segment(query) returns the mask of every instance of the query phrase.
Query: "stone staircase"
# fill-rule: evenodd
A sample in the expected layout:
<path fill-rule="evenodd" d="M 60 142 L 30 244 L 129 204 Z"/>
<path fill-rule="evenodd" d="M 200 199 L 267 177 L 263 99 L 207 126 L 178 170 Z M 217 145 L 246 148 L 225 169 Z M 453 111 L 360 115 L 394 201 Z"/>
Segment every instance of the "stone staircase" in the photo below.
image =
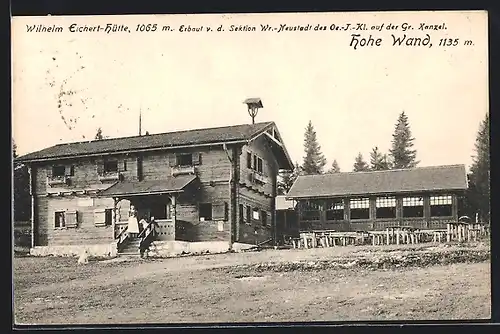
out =
<path fill-rule="evenodd" d="M 140 256 L 140 252 L 139 247 L 141 240 L 140 238 L 134 238 L 132 239 L 128 239 L 122 250 L 121 249 L 118 253 L 119 256 L 135 256 L 139 257 Z"/>

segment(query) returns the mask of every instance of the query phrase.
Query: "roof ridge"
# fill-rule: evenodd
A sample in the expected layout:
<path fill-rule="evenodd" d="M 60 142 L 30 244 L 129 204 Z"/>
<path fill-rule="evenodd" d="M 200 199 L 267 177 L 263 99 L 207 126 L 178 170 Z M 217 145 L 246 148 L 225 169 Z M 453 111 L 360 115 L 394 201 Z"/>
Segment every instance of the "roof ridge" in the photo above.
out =
<path fill-rule="evenodd" d="M 233 125 L 220 126 L 204 128 L 189 129 L 164 132 L 146 135 L 122 136 L 124 137 L 107 138 L 98 140 L 96 139 L 85 141 L 70 142 L 57 144 L 52 146 L 61 146 L 79 144 L 85 143 L 109 141 L 125 139 L 148 137 L 157 136 L 168 134 L 184 133 L 187 132 L 205 130 L 214 130 L 226 128 L 231 128 L 245 126 L 254 126 L 267 124 L 268 125 L 274 123 L 273 121 L 268 121 L 264 122 L 260 122 L 252 124 L 248 123 L 245 123 Z M 258 131 L 252 132 L 252 136 L 256 134 Z"/>

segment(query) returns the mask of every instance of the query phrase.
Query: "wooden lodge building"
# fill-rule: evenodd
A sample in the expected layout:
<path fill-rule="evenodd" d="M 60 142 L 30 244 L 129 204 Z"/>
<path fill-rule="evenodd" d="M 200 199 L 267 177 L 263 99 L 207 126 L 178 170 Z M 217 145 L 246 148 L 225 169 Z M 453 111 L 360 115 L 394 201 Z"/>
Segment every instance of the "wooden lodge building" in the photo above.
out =
<path fill-rule="evenodd" d="M 467 186 L 466 170 L 464 165 L 449 165 L 408 169 L 366 172 L 355 172 L 299 176 L 285 197 L 295 202 L 298 224 L 300 231 L 313 230 L 359 231 L 382 230 L 391 226 L 409 226 L 422 229 L 430 229 L 445 228 L 448 221 L 457 221 L 463 207 L 463 196 Z"/>
<path fill-rule="evenodd" d="M 292 169 L 293 165 L 274 122 L 259 123 L 120 138 L 61 144 L 19 157 L 16 161 L 26 164 L 30 172 L 32 235 L 31 245 L 36 254 L 77 253 L 84 248 L 92 254 L 113 253 L 122 232 L 126 227 L 131 204 L 137 208 L 139 219 L 154 217 L 159 226 L 159 233 L 155 238 L 160 242 L 174 242 L 203 243 L 209 251 L 212 242 L 227 250 L 235 243 L 254 245 L 275 238 L 275 205 L 277 174 L 279 169 Z"/>

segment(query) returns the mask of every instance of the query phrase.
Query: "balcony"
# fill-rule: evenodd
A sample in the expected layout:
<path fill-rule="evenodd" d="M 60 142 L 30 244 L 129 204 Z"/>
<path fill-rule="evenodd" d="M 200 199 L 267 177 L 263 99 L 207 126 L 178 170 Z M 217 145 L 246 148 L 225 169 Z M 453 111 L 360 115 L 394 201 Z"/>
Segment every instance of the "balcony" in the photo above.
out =
<path fill-rule="evenodd" d="M 183 175 L 192 175 L 196 174 L 196 170 L 195 166 L 174 166 L 176 167 L 172 167 L 172 176 Z"/>
<path fill-rule="evenodd" d="M 267 183 L 267 177 L 259 173 L 255 172 L 253 174 L 253 178 L 254 182 L 258 183 L 263 184 Z"/>
<path fill-rule="evenodd" d="M 99 174 L 99 181 L 104 182 L 108 182 L 119 181 L 121 178 L 121 173 L 119 172 L 104 172 L 106 173 Z"/>
<path fill-rule="evenodd" d="M 47 183 L 50 187 L 57 186 L 61 186 L 68 185 L 70 180 L 71 179 L 67 176 L 53 176 L 47 178 Z"/>

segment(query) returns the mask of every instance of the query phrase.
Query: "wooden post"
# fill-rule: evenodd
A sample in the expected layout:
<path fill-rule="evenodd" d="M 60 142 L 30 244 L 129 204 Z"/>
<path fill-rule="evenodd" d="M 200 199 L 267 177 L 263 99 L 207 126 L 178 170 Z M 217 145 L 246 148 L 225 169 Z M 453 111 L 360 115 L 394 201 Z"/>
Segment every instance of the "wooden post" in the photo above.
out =
<path fill-rule="evenodd" d="M 115 197 L 113 199 L 113 212 L 112 227 L 112 231 L 113 239 L 117 238 L 116 237 L 116 226 L 118 213 L 117 212 L 117 204 L 119 201 L 119 199 Z"/>
<path fill-rule="evenodd" d="M 450 242 L 451 240 L 451 224 L 449 223 L 447 223 L 447 242 Z"/>
<path fill-rule="evenodd" d="M 36 244 L 35 233 L 36 233 L 35 228 L 35 200 L 34 181 L 33 170 L 32 166 L 28 166 L 29 180 L 29 189 L 31 200 L 31 214 L 30 212 L 31 220 L 31 248 L 34 248 Z"/>
<path fill-rule="evenodd" d="M 175 240 L 176 222 L 176 203 L 177 201 L 176 194 L 172 194 L 171 197 L 171 218 L 174 230 L 173 229 L 174 236 L 174 240 Z"/>

